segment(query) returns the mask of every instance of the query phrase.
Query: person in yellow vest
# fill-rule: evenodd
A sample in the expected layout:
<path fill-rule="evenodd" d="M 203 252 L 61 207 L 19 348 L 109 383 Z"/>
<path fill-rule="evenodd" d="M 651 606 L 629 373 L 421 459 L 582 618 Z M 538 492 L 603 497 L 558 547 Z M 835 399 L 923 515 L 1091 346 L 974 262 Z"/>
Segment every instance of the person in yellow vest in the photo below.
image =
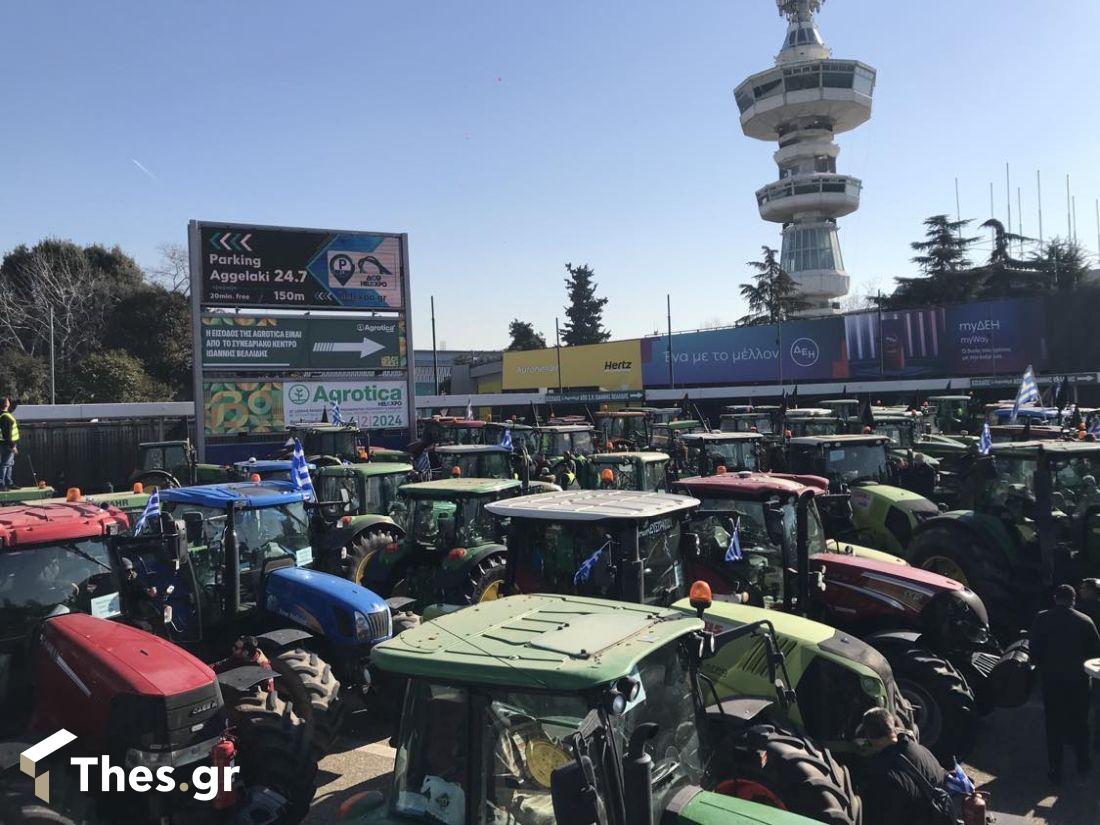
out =
<path fill-rule="evenodd" d="M 18 442 L 20 437 L 18 423 L 12 412 L 12 402 L 9 397 L 0 398 L 0 491 L 14 488 L 13 475 L 15 461 L 18 450 Z"/>

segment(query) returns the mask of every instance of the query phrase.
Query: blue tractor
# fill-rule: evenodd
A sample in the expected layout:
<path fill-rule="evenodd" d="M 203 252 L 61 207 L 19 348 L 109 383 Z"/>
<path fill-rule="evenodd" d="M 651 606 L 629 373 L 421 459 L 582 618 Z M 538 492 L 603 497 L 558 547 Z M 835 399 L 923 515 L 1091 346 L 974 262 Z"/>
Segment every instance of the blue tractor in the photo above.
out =
<path fill-rule="evenodd" d="M 371 647 L 393 635 L 393 610 L 402 608 L 408 599 L 385 601 L 371 591 L 340 577 L 310 569 L 313 560 L 308 515 L 302 493 L 287 481 L 239 482 L 160 490 L 163 514 L 147 531 L 119 540 L 118 553 L 131 561 L 142 584 L 163 599 L 163 631 L 171 640 L 190 648 L 209 661 L 225 654 L 242 635 L 255 635 L 272 668 L 280 674 L 274 686 L 312 728 L 314 747 L 324 753 L 335 739 L 346 711 L 339 688 L 364 693 L 371 683 L 369 660 Z"/>

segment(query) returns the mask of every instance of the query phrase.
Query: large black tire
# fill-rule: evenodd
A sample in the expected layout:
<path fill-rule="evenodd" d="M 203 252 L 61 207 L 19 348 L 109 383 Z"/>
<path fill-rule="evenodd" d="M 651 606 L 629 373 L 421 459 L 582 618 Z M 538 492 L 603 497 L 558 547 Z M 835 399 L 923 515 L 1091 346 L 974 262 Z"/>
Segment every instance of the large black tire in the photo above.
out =
<path fill-rule="evenodd" d="M 999 637 L 1013 639 L 1019 636 L 1017 631 L 1029 622 L 1021 609 L 1020 599 L 1012 594 L 1010 566 L 1005 553 L 980 541 L 975 541 L 969 532 L 947 525 L 937 525 L 917 534 L 906 549 L 906 558 L 912 565 L 956 579 L 976 593 L 982 600 L 989 614 L 991 627 Z"/>
<path fill-rule="evenodd" d="M 271 659 L 271 668 L 281 675 L 275 681 L 276 688 L 281 698 L 291 704 L 296 715 L 306 723 L 314 756 L 319 759 L 330 751 L 338 737 L 346 715 L 346 706 L 340 695 L 340 683 L 333 674 L 330 666 L 315 653 L 299 647 L 286 649 Z"/>
<path fill-rule="evenodd" d="M 935 754 L 945 766 L 953 766 L 955 757 L 962 758 L 973 744 L 975 726 L 978 716 L 974 694 L 964 678 L 954 666 L 947 661 L 915 645 L 908 648 L 891 648 L 884 651 L 902 695 L 913 706 L 915 723 L 919 731 L 920 742 Z"/>
<path fill-rule="evenodd" d="M 34 796 L 32 783 L 30 779 L 13 771 L 0 787 L 0 823 L 15 825 L 91 825 L 92 820 L 82 817 L 73 817 L 53 809 Z"/>
<path fill-rule="evenodd" d="M 241 780 L 247 786 L 267 786 L 287 799 L 286 825 L 300 822 L 307 814 L 316 789 L 317 760 L 312 754 L 306 724 L 294 714 L 292 708 L 274 692 L 258 690 L 240 696 L 229 710 L 230 719 L 235 724 Z"/>
<path fill-rule="evenodd" d="M 358 534 L 341 549 L 337 555 L 332 572 L 358 584 L 362 584 L 367 566 L 376 554 L 386 546 L 395 542 L 397 537 L 385 530 L 368 530 Z"/>
<path fill-rule="evenodd" d="M 494 600 L 502 596 L 502 587 L 505 579 L 506 569 L 505 557 L 503 553 L 494 553 L 485 557 L 470 571 L 466 582 L 454 595 L 450 600 L 458 604 L 475 604 L 485 601 Z"/>
<path fill-rule="evenodd" d="M 777 802 L 787 810 L 830 825 L 860 825 L 862 821 L 862 803 L 855 791 L 847 768 L 839 764 L 828 750 L 797 734 L 769 724 L 753 726 L 745 733 L 746 743 L 752 752 L 763 751 L 767 758 L 760 760 L 750 759 L 735 766 L 737 777 L 717 784 L 714 789 L 775 806 Z M 754 785 L 760 794 L 753 793 Z"/>

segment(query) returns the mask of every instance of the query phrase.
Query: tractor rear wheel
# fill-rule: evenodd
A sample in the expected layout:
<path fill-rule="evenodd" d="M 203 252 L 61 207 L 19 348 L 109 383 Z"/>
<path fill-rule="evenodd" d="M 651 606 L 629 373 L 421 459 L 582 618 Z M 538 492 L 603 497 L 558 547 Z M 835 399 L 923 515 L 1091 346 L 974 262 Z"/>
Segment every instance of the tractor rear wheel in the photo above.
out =
<path fill-rule="evenodd" d="M 0 823 L 9 823 L 21 825 L 92 825 L 93 821 L 83 816 L 75 817 L 55 810 L 37 798 L 32 791 L 31 780 L 13 772 L 12 776 L 0 787 Z"/>
<path fill-rule="evenodd" d="M 830 825 L 860 825 L 862 821 L 862 803 L 853 788 L 848 770 L 837 762 L 828 750 L 797 734 L 769 724 L 754 726 L 745 732 L 743 743 L 753 752 L 763 752 L 766 758 L 746 760 L 744 764 L 736 765 L 737 776 L 717 782 L 715 791 L 790 811 Z"/>
<path fill-rule="evenodd" d="M 296 715 L 305 722 L 309 730 L 310 742 L 316 757 L 320 758 L 330 751 L 339 735 L 346 713 L 346 706 L 340 695 L 340 682 L 335 678 L 329 665 L 315 653 L 301 648 L 288 648 L 271 659 L 271 668 L 280 674 L 274 683 L 280 697 L 291 704 Z"/>
<path fill-rule="evenodd" d="M 974 541 L 969 534 L 945 525 L 938 525 L 918 534 L 909 545 L 906 552 L 907 560 L 913 565 L 955 579 L 976 593 L 982 600 L 989 614 L 991 626 L 999 637 L 1005 634 L 1015 639 L 1020 624 L 1024 619 L 1019 609 L 1019 601 L 1011 595 L 1010 580 L 1011 572 L 1008 560 L 1002 551 L 981 541 Z"/>
<path fill-rule="evenodd" d="M 953 765 L 953 757 L 963 757 L 972 743 L 977 716 L 974 694 L 964 678 L 949 662 L 924 649 L 914 645 L 906 649 L 884 650 L 884 654 L 890 665 L 902 695 L 913 707 L 914 721 L 919 731 L 920 743 L 932 751 L 945 765 Z"/>
<path fill-rule="evenodd" d="M 473 604 L 495 600 L 503 596 L 503 587 L 505 579 L 506 565 L 504 555 L 500 553 L 494 553 L 484 558 L 471 570 L 466 583 L 457 595 L 457 604 Z"/>
<path fill-rule="evenodd" d="M 367 567 L 375 556 L 387 546 L 396 542 L 396 538 L 392 533 L 382 530 L 367 530 L 357 535 L 343 547 L 334 563 L 334 573 L 358 584 L 362 584 Z"/>
<path fill-rule="evenodd" d="M 311 752 L 306 724 L 295 715 L 291 707 L 274 692 L 258 690 L 240 696 L 229 710 L 229 715 L 236 728 L 241 778 L 246 786 L 267 786 L 287 799 L 287 823 L 299 823 L 306 815 L 316 790 L 317 761 Z"/>

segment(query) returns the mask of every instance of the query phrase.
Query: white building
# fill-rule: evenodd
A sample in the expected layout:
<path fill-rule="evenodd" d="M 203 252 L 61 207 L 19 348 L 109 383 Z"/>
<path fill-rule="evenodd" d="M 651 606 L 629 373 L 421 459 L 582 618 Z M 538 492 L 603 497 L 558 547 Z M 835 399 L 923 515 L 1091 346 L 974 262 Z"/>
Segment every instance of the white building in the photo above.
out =
<path fill-rule="evenodd" d="M 841 254 L 836 220 L 858 209 L 862 181 L 835 171 L 839 148 L 833 136 L 858 127 L 870 118 L 876 71 L 860 61 L 833 59 L 816 26 L 814 14 L 825 0 L 776 0 L 782 16 L 790 22 L 775 67 L 749 77 L 734 91 L 745 135 L 780 145 L 774 157 L 779 169 L 779 180 L 756 192 L 761 218 L 783 225 L 782 265 L 801 287 L 802 296 L 811 306 L 806 315 L 834 311 L 836 299 L 848 293 L 849 281 Z"/>

